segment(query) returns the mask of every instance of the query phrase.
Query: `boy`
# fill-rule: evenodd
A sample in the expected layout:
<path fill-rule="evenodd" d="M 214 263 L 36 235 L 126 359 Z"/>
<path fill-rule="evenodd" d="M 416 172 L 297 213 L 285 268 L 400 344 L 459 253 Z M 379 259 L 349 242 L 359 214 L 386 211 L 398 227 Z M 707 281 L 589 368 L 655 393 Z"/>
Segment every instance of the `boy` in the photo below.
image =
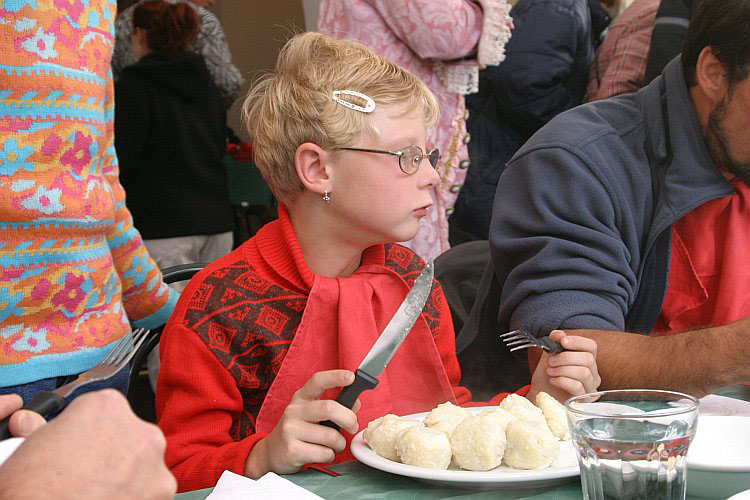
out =
<path fill-rule="evenodd" d="M 291 474 L 307 464 L 349 460 L 348 440 L 371 420 L 387 413 L 406 414 L 429 410 L 441 402 L 468 403 L 472 395 L 458 384 L 460 377 L 449 310 L 436 281 L 420 318 L 380 377 L 376 389 L 364 392 L 351 410 L 333 401 L 340 388 L 353 383 L 353 373 L 402 301 L 424 264 L 412 251 L 391 242 L 411 239 L 432 203 L 429 192 L 440 180 L 434 168 L 440 152 L 427 146 L 427 130 L 438 118 L 437 101 L 420 80 L 355 42 L 341 41 L 316 33 L 305 33 L 290 40 L 282 51 L 275 71 L 252 89 L 244 105 L 246 121 L 255 140 L 256 162 L 280 202 L 279 220 L 269 224 L 238 249 L 206 268 L 189 283 L 161 340 L 162 366 L 157 387 L 157 416 L 167 438 L 166 461 L 177 478 L 181 491 L 212 486 L 225 468 L 256 479 L 268 471 Z M 598 386 L 594 341 L 555 334 L 570 351 L 556 356 L 557 377 L 536 374 L 531 390 L 592 391 Z M 327 419 L 339 425 L 347 436 L 318 423 Z"/>

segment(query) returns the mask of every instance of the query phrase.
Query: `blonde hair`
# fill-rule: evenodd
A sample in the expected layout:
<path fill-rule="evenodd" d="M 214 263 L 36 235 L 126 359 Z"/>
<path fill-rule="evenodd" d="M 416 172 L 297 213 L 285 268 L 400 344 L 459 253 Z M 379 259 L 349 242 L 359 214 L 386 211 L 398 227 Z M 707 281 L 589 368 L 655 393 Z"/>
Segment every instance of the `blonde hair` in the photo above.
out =
<path fill-rule="evenodd" d="M 364 133 L 376 133 L 368 124 L 367 113 L 351 110 L 332 100 L 333 90 L 351 90 L 363 93 L 373 99 L 377 105 L 403 105 L 403 115 L 416 111 L 423 112 L 427 127 L 434 126 L 440 116 L 436 99 L 424 83 L 407 71 L 387 61 L 358 42 L 337 39 L 318 33 L 309 32 L 294 36 L 285 45 L 279 55 L 275 70 L 261 78 L 248 93 L 243 105 L 243 121 L 254 141 L 255 161 L 261 173 L 276 197 L 284 201 L 303 189 L 294 166 L 294 156 L 299 145 L 309 141 L 329 151 L 350 145 Z M 344 96 L 347 101 L 364 107 L 364 100 L 355 96 Z"/>

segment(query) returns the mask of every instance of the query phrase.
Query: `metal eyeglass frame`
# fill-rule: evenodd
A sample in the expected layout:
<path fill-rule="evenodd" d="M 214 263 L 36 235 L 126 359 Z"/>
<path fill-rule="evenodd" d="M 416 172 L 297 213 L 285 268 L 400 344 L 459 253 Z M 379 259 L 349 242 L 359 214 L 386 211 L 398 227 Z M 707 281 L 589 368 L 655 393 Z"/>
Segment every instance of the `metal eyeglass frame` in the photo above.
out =
<path fill-rule="evenodd" d="M 421 160 L 427 158 L 433 168 L 437 168 L 437 161 L 441 158 L 439 148 L 434 148 L 425 154 L 420 147 L 415 145 L 416 146 L 407 146 L 407 147 L 397 151 L 383 150 L 367 149 L 363 148 L 343 147 L 338 149 L 344 150 L 393 155 L 399 157 L 399 167 L 405 174 L 410 175 L 416 173 L 421 165 Z M 413 171 L 408 171 L 404 167 L 401 161 L 405 151 L 410 148 L 416 148 L 420 153 L 414 157 L 421 157 L 417 166 Z"/>

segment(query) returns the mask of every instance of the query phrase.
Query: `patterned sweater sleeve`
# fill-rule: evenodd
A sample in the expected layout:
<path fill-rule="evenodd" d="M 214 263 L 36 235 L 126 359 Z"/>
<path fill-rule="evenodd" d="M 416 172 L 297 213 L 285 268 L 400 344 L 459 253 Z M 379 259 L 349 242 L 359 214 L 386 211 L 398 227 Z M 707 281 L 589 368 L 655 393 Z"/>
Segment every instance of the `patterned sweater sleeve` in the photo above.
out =
<path fill-rule="evenodd" d="M 178 482 L 178 491 L 189 491 L 214 486 L 225 469 L 243 475 L 245 462 L 253 446 L 264 437 L 266 433 L 254 433 L 236 442 L 232 435 L 233 425 L 243 411 L 243 399 L 231 375 L 195 332 L 180 324 L 170 324 L 165 331 L 160 344 L 161 365 L 156 394 L 156 408 L 159 425 L 166 437 L 167 444 L 165 460 Z"/>
<path fill-rule="evenodd" d="M 119 169 L 114 144 L 114 96 L 112 74 L 110 70 L 107 77 L 106 131 L 107 138 L 102 171 L 114 199 L 114 221 L 107 234 L 107 240 L 122 287 L 122 299 L 127 315 L 134 327 L 153 328 L 164 324 L 174 308 L 178 295 L 163 282 L 161 272 L 148 254 L 140 235 L 133 225 L 132 217 L 125 204 L 125 192 L 119 181 Z"/>
<path fill-rule="evenodd" d="M 477 3 L 467 0 L 412 0 L 408 2 L 401 0 L 368 0 L 394 34 L 423 59 L 450 60 L 466 57 L 475 51 L 483 28 L 483 16 L 481 8 Z"/>
<path fill-rule="evenodd" d="M 196 7 L 201 19 L 201 27 L 198 37 L 197 49 L 204 58 L 207 67 L 220 91 L 225 107 L 229 108 L 240 93 L 245 82 L 239 70 L 232 62 L 228 44 L 220 22 L 214 14 L 201 7 Z"/>
<path fill-rule="evenodd" d="M 136 62 L 136 60 L 132 52 L 131 45 L 133 14 L 136 4 L 118 14 L 115 23 L 115 42 L 112 57 L 111 64 L 115 79 L 117 79 L 123 68 Z"/>

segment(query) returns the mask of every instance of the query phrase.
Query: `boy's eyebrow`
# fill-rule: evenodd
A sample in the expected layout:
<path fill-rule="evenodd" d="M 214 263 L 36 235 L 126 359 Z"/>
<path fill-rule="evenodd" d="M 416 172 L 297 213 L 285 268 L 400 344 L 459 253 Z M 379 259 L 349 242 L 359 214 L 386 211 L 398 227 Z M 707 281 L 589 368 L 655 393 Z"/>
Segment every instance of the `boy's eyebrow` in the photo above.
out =
<path fill-rule="evenodd" d="M 400 149 L 404 147 L 415 145 L 422 147 L 417 139 L 411 136 L 407 136 L 409 137 L 404 137 L 395 139 L 387 142 L 387 144 L 396 145 L 400 145 L 400 146 L 388 149 Z"/>

